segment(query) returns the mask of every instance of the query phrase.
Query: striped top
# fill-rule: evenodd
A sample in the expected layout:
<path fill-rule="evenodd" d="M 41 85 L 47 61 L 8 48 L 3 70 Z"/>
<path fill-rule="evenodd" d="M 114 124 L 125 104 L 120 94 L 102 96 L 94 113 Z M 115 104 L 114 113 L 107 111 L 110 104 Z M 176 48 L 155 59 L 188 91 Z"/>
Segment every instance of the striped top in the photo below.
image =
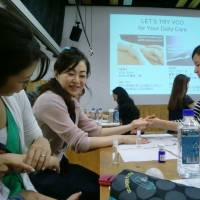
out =
<path fill-rule="evenodd" d="M 200 99 L 199 101 L 197 101 L 196 105 L 195 103 L 194 112 L 194 117 L 200 124 Z"/>

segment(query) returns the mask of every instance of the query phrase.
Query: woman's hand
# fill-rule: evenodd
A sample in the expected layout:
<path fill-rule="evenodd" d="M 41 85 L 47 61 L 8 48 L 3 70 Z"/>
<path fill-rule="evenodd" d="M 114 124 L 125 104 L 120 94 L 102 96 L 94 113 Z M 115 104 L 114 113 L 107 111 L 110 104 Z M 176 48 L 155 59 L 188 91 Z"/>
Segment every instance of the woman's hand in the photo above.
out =
<path fill-rule="evenodd" d="M 168 130 L 177 131 L 178 125 L 178 123 L 173 121 L 163 120 L 159 118 L 155 117 L 153 118 L 146 119 L 148 123 L 148 127 L 153 128 L 159 128 Z"/>
<path fill-rule="evenodd" d="M 148 123 L 148 127 L 151 128 L 159 128 L 161 125 L 161 120 L 159 118 L 155 117 L 147 117 L 145 118 Z"/>
<path fill-rule="evenodd" d="M 10 153 L 0 154 L 0 177 L 4 176 L 4 175 L 10 171 L 23 172 L 33 172 L 35 171 L 33 167 L 25 163 L 24 164 L 24 160 L 25 156 L 23 155 Z"/>
<path fill-rule="evenodd" d="M 47 168 L 50 169 L 54 170 L 55 171 L 60 172 L 60 164 L 58 158 L 54 156 L 51 156 L 49 161 L 47 165 Z"/>
<path fill-rule="evenodd" d="M 147 120 L 146 120 L 142 118 L 138 118 L 140 119 L 133 120 L 131 123 L 131 132 L 136 132 L 134 131 L 138 129 L 142 130 L 146 129 L 148 125 L 148 124 Z"/>
<path fill-rule="evenodd" d="M 30 165 L 37 170 L 42 170 L 46 169 L 48 162 L 50 159 L 51 154 L 51 150 L 49 142 L 46 138 L 42 137 L 39 137 L 38 139 L 34 141 L 34 142 L 30 147 L 27 153 L 26 157 L 25 162 Z"/>
<path fill-rule="evenodd" d="M 80 192 L 72 194 L 69 198 L 66 199 L 68 200 L 79 200 L 79 196 L 80 197 L 82 193 Z"/>

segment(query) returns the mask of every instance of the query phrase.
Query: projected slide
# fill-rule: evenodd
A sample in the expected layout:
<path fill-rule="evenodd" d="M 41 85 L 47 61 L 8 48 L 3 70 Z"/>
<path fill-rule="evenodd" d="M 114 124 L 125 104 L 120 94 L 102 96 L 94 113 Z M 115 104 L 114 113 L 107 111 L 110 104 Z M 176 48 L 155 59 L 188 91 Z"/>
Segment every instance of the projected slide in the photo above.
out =
<path fill-rule="evenodd" d="M 111 14 L 110 17 L 110 91 L 112 94 L 112 89 L 118 86 L 125 87 L 129 94 L 137 95 L 170 94 L 172 85 L 174 78 L 177 74 L 185 74 L 191 78 L 189 89 L 189 94 L 200 94 L 200 81 L 194 73 L 194 66 L 191 57 L 192 52 L 195 47 L 200 44 L 200 38 L 199 34 L 200 30 L 200 18 L 190 17 L 165 16 L 147 15 L 133 15 Z"/>

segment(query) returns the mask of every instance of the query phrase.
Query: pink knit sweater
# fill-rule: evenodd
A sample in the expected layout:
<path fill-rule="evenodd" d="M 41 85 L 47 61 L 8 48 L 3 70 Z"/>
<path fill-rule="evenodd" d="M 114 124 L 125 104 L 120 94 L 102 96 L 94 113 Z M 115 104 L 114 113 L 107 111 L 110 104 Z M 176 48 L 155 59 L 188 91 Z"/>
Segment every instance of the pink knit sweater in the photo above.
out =
<path fill-rule="evenodd" d="M 99 136 L 101 132 L 101 127 L 98 126 L 94 120 L 90 119 L 81 111 L 79 103 L 75 100 L 76 123 L 74 123 L 69 116 L 68 109 L 63 99 L 58 95 L 50 91 L 47 91 L 38 97 L 33 107 L 33 111 L 38 122 L 43 132 L 44 136 L 48 138 L 50 142 L 52 149 L 53 153 L 57 154 L 62 151 L 65 143 L 66 143 L 67 147 L 77 152 L 87 152 L 90 148 L 90 137 L 95 136 Z"/>

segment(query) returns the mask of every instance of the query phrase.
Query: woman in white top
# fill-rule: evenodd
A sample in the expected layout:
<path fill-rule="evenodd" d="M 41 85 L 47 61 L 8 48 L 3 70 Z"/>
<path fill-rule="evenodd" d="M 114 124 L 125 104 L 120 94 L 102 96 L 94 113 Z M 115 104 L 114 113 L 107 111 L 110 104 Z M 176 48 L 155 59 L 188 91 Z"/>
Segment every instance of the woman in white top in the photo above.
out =
<path fill-rule="evenodd" d="M 1 7 L 0 9 L 0 25 L 1 29 L 0 34 L 0 60 L 1 64 L 0 83 L 0 143 L 4 145 L 9 152 L 3 152 L 0 156 L 9 160 L 17 160 L 22 163 L 24 162 L 36 170 L 43 170 L 49 167 L 49 162 L 51 158 L 51 151 L 49 141 L 42 136 L 42 133 L 33 115 L 30 104 L 24 91 L 21 91 L 32 75 L 39 61 L 41 61 L 41 65 L 37 79 L 38 80 L 44 76 L 48 68 L 48 59 L 45 54 L 41 52 L 40 47 L 29 27 L 20 19 Z M 20 174 L 14 170 L 15 171 L 7 174 L 0 179 L 1 193 L 0 199 L 3 200 L 9 198 L 15 198 L 14 196 L 19 194 L 27 200 L 37 199 L 42 200 L 54 200 L 52 198 L 39 194 L 35 189 L 31 183 L 27 173 L 22 173 Z M 72 199 L 77 199 L 80 194 L 76 194 Z"/>

